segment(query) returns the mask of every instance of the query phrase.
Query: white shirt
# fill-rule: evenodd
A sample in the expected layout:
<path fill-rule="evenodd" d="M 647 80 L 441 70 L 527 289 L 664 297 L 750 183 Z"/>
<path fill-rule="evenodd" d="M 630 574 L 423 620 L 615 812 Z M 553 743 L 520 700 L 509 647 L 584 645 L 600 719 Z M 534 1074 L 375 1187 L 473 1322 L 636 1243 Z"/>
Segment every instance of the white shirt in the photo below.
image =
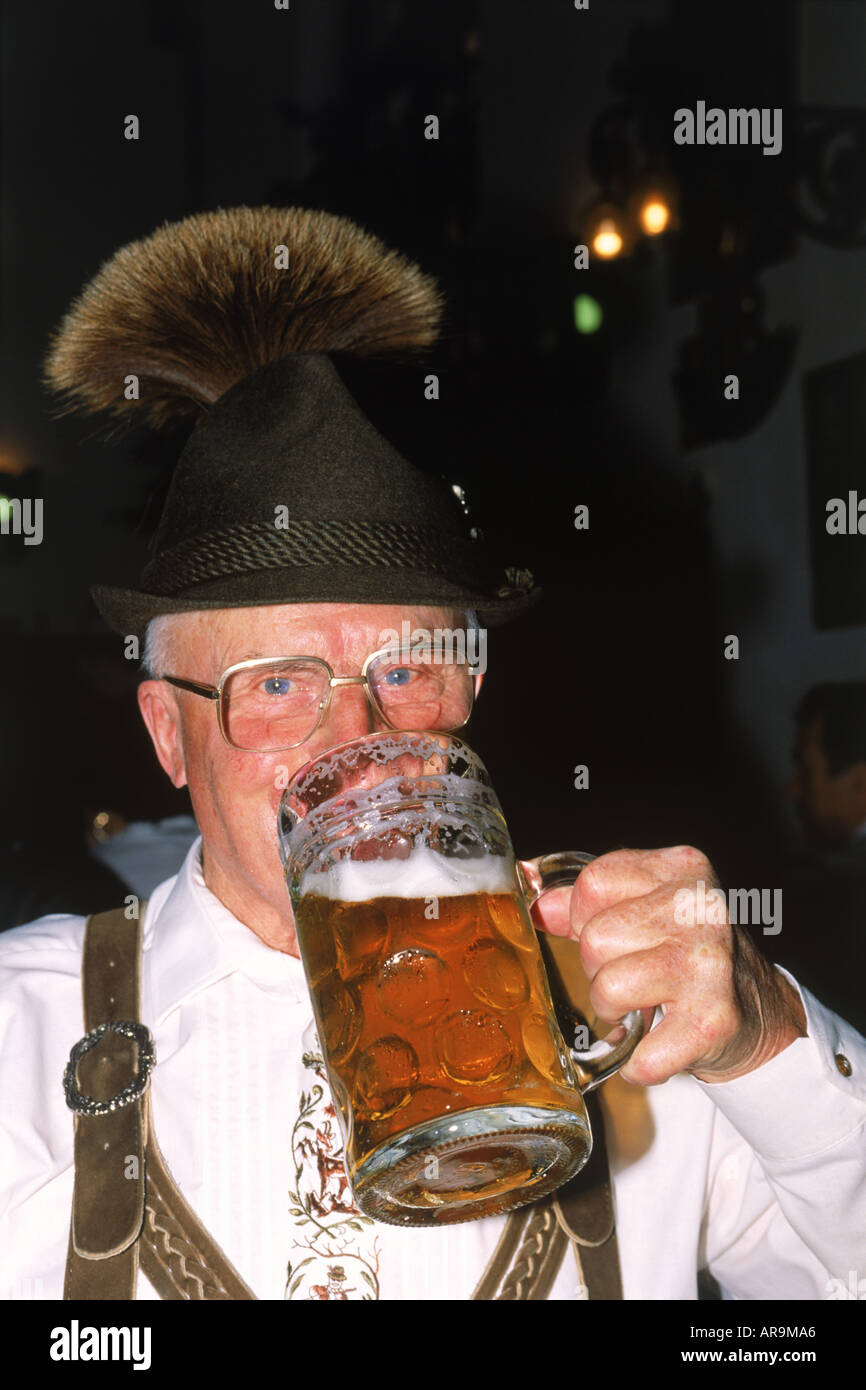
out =
<path fill-rule="evenodd" d="M 352 1210 L 340 1161 L 341 1141 L 322 1066 L 301 961 L 267 947 L 217 900 L 203 882 L 197 841 L 178 875 L 155 890 L 145 916 L 141 1016 L 154 1035 L 157 1063 L 151 1081 L 155 1135 L 180 1190 L 258 1298 L 468 1299 L 503 1229 L 504 1216 L 438 1229 L 403 1229 L 364 1219 Z M 695 1299 L 697 1269 L 707 1263 L 729 1297 L 787 1299 L 835 1297 L 833 1279 L 848 1288 L 852 1271 L 866 1272 L 866 1041 L 802 990 L 810 1032 L 757 1071 L 728 1084 L 705 1085 L 683 1074 L 656 1088 L 626 1088 L 644 1109 L 641 1125 L 611 1134 L 610 1152 L 625 1299 Z M 71 1046 L 83 1033 L 80 979 L 84 918 L 51 915 L 0 937 L 0 1297 L 62 1299 L 73 1184 L 72 1115 L 65 1103 L 61 1079 Z M 568 1251 L 550 1296 L 555 1299 L 585 1298 L 576 1262 Z M 157 1297 L 144 1275 L 139 1273 L 138 1298 Z M 833 1058 L 848 1057 L 853 1073 L 845 1078 Z"/>

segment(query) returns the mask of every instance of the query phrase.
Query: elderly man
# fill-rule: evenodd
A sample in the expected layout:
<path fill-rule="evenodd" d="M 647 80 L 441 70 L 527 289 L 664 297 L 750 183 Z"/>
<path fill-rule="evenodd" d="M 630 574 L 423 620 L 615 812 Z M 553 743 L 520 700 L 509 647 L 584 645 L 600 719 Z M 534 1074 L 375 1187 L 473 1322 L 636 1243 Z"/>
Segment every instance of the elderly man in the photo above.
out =
<path fill-rule="evenodd" d="M 114 924 L 85 947 L 85 1019 L 81 1014 L 83 918 L 47 917 L 0 938 L 2 1244 L 7 1296 L 141 1298 L 693 1298 L 705 1267 L 734 1298 L 843 1298 L 864 1247 L 865 1041 L 767 961 L 737 927 L 680 923 L 677 894 L 715 879 L 706 858 L 692 848 L 608 853 L 537 909 L 540 927 L 578 940 L 596 1017 L 613 1021 L 634 1008 L 657 1020 L 622 1072 L 639 1104 L 594 1120 L 599 1150 L 608 1131 L 609 1172 L 595 1172 L 596 1187 L 614 1195 L 615 1235 L 590 1203 L 530 1206 L 515 1215 L 417 1231 L 375 1222 L 355 1209 L 342 1160 L 342 1140 L 322 1061 L 276 843 L 275 814 L 286 778 L 327 747 L 389 724 L 387 700 L 365 666 L 391 631 L 458 627 L 476 610 L 484 626 L 523 610 L 531 596 L 531 576 L 499 568 L 485 542 L 467 529 L 450 490 L 414 469 L 380 438 L 347 393 L 327 354 L 422 346 L 431 339 L 439 305 L 429 281 L 350 224 L 318 214 L 241 209 L 187 220 L 117 254 L 73 308 L 53 347 L 49 378 L 81 405 L 126 414 L 144 406 L 156 422 L 192 406 L 206 411 L 183 452 L 140 590 L 96 590 L 103 614 L 119 633 L 144 635 L 147 672 L 138 699 L 159 760 L 176 787 L 188 786 L 201 835 L 177 877 L 156 889 L 144 911 L 138 1003 L 138 946 Z M 274 659 L 262 689 L 275 699 L 286 691 L 285 658 L 315 657 L 333 673 L 306 733 L 282 747 L 237 746 L 232 668 L 250 659 Z M 109 1031 L 71 1072 L 74 1123 L 59 1085 L 69 1051 L 84 1030 L 140 1007 L 137 1072 Z M 146 1098 L 102 1116 L 87 1112 L 82 1089 L 106 1099 L 143 1076 L 150 1043 L 156 1058 Z M 462 728 L 481 680 L 467 675 L 463 709 L 428 711 L 427 728 Z M 106 1047 L 106 1075 L 87 1065 Z"/>

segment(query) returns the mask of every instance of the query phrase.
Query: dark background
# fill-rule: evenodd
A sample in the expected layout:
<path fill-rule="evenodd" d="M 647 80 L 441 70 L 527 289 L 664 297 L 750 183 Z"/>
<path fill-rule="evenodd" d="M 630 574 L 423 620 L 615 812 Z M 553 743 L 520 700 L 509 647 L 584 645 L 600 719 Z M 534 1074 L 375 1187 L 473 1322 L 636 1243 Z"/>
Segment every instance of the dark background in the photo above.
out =
<path fill-rule="evenodd" d="M 2 845 L 13 866 L 79 845 L 84 811 L 107 805 L 129 818 L 158 818 L 187 808 L 157 767 L 134 707 L 135 669 L 88 599 L 93 581 L 135 584 L 182 435 L 141 433 L 105 444 L 94 421 L 55 418 L 38 376 L 48 334 L 83 283 L 120 244 L 194 211 L 241 203 L 315 206 L 354 218 L 440 277 L 450 308 L 444 339 L 421 367 L 354 372 L 351 383 L 380 429 L 414 458 L 465 486 L 473 521 L 511 532 L 514 559 L 535 571 L 547 596 L 534 615 L 491 635 L 489 678 L 470 735 L 491 769 L 520 851 L 697 843 L 732 884 L 771 885 L 773 857 L 793 842 L 794 824 L 783 802 L 795 699 L 812 680 L 866 675 L 862 611 L 842 601 L 864 583 L 864 539 L 841 538 L 816 616 L 809 543 L 830 492 L 809 484 L 801 389 L 804 373 L 863 352 L 866 317 L 864 111 L 858 109 L 866 44 L 866 7 L 857 0 L 701 5 L 692 0 L 594 0 L 586 12 L 563 0 L 292 0 L 288 12 L 260 3 L 27 4 L 17 0 L 2 13 L 0 492 L 45 498 L 44 544 L 0 536 Z M 613 263 L 574 270 L 589 205 L 600 196 L 624 197 L 648 171 L 674 180 L 679 227 Z M 672 111 L 696 104 L 784 108 L 784 150 L 675 147 Z M 598 334 L 575 332 L 575 294 L 596 296 L 605 316 Z M 866 441 L 853 425 L 842 473 L 858 487 Z M 441 401 L 423 401 L 423 372 L 440 373 Z M 739 372 L 741 400 L 723 401 L 725 373 Z M 140 140 L 122 138 L 126 114 L 140 116 Z M 422 138 L 426 114 L 440 116 L 440 140 Z M 589 765 L 590 789 L 574 790 L 574 765 Z M 576 504 L 590 506 L 590 530 L 574 530 Z M 740 660 L 723 659 L 726 635 L 740 636 Z"/>

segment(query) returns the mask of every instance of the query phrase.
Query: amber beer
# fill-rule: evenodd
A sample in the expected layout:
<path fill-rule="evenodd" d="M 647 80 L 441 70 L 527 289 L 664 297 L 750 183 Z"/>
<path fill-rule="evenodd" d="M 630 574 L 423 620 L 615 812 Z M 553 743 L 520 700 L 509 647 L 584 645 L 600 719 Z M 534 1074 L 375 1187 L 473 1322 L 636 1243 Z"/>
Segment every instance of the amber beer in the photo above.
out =
<path fill-rule="evenodd" d="M 482 762 L 468 745 L 445 731 L 388 729 L 330 748 L 298 770 L 281 798 L 277 821 L 278 842 L 332 1093 L 344 1133 L 346 1166 L 356 1204 L 368 1217 L 402 1225 L 428 1226 L 479 1219 L 536 1201 L 569 1181 L 587 1161 L 593 1142 L 583 1095 L 626 1063 L 642 1037 L 642 1014 L 632 1010 L 604 1040 L 571 1055 L 559 1032 L 529 911 L 546 891 L 573 884 L 594 856 L 580 851 L 561 851 L 517 864 L 503 814 Z"/>
<path fill-rule="evenodd" d="M 311 884 L 295 906 L 299 939 L 333 1091 L 352 1141 L 347 1147 L 350 1180 L 374 1150 L 392 1136 L 432 1119 L 478 1107 L 513 1104 L 573 1111 L 576 1081 L 571 1060 L 556 1026 L 541 956 L 522 896 L 511 888 L 503 866 L 490 858 L 479 862 L 478 876 L 488 882 L 486 891 L 433 892 L 443 874 L 412 873 L 408 863 L 336 865 L 328 883 Z M 389 877 L 424 879 L 424 895 L 398 896 L 381 891 Z M 323 894 L 318 888 L 339 889 L 340 869 L 350 870 L 352 900 Z M 361 898 L 366 878 L 376 896 Z"/>

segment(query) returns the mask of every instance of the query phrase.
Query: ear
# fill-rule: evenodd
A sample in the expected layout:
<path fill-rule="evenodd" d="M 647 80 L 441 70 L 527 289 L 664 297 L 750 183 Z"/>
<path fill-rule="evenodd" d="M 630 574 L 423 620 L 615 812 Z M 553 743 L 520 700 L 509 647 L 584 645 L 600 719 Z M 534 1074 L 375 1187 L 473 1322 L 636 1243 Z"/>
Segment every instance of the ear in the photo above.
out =
<path fill-rule="evenodd" d="M 484 678 L 484 673 L 475 676 L 475 700 L 478 698 Z"/>
<path fill-rule="evenodd" d="M 159 761 L 175 787 L 184 787 L 187 782 L 178 705 L 172 688 L 163 681 L 147 679 L 138 688 L 138 702 L 142 717 L 150 735 Z"/>

